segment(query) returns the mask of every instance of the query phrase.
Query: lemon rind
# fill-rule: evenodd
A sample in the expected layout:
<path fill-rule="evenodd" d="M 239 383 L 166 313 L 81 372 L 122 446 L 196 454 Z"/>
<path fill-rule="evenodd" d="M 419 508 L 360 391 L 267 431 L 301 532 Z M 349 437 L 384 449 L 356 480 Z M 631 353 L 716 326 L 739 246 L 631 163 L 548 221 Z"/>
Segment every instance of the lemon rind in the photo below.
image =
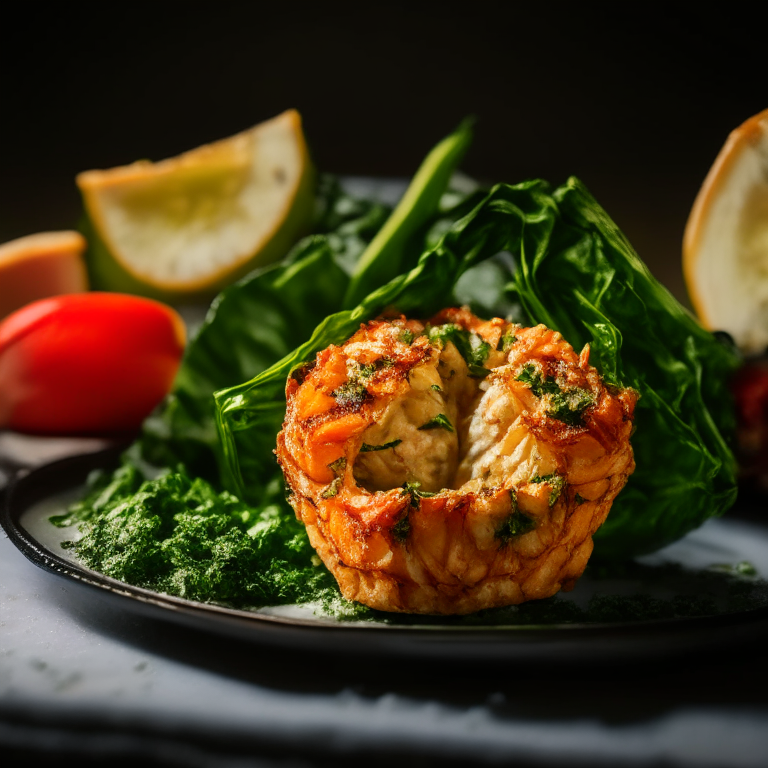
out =
<path fill-rule="evenodd" d="M 693 308 L 704 326 L 711 330 L 724 325 L 715 318 L 705 295 L 707 291 L 702 284 L 699 271 L 702 266 L 700 261 L 703 251 L 702 242 L 707 230 L 707 226 L 718 199 L 726 188 L 732 175 L 743 158 L 744 152 L 755 146 L 768 132 L 768 108 L 750 118 L 731 132 L 709 171 L 697 195 L 686 225 L 683 238 L 683 273 Z M 736 330 L 736 342 L 744 346 L 743 334 Z M 727 254 L 723 254 L 722 258 L 732 258 Z M 724 327 L 728 331 L 734 330 Z"/>
<path fill-rule="evenodd" d="M 87 217 L 96 237 L 91 237 L 90 264 L 94 283 L 103 287 L 116 287 L 160 299 L 199 298 L 212 295 L 256 267 L 280 258 L 303 232 L 310 218 L 314 201 L 314 170 L 301 126 L 301 118 L 297 110 L 288 110 L 274 118 L 233 136 L 194 149 L 172 158 L 153 163 L 145 160 L 108 170 L 91 170 L 80 173 L 76 180 L 83 196 Z M 219 148 L 278 122 L 285 122 L 296 143 L 301 171 L 290 189 L 286 191 L 282 207 L 273 218 L 274 223 L 247 252 L 229 260 L 225 266 L 195 278 L 184 280 L 170 280 L 144 274 L 120 254 L 120 250 L 108 235 L 98 198 L 99 191 L 146 177 L 148 167 L 152 168 L 153 175 L 164 175 L 188 164 L 198 165 L 201 157 L 216 152 Z"/>

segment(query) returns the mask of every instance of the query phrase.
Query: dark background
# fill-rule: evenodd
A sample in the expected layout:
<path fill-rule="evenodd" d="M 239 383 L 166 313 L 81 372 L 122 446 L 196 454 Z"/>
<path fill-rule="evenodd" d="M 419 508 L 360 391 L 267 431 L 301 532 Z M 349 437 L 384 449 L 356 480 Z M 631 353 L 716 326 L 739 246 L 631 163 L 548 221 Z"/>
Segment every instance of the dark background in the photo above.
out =
<path fill-rule="evenodd" d="M 417 3 L 299 4 L 157 3 L 44 4 L 28 2 L 0 12 L 0 241 L 38 231 L 76 226 L 81 206 L 73 178 L 78 171 L 127 163 L 140 158 L 160 159 L 242 130 L 289 107 L 299 108 L 318 168 L 340 174 L 410 177 L 429 148 L 469 114 L 478 117 L 475 141 L 462 169 L 482 180 L 515 182 L 537 176 L 559 184 L 573 173 L 582 179 L 618 223 L 654 272 L 685 301 L 680 261 L 683 228 L 698 189 L 729 131 L 768 105 L 764 27 L 734 3 L 705 8 L 701 3 L 679 10 L 649 3 L 590 5 L 579 3 Z M 613 722 L 650 721 L 678 708 L 721 705 L 734 711 L 764 711 L 767 672 L 761 655 L 740 650 L 674 664 L 601 671 L 582 670 L 535 688 L 540 670 L 495 669 L 478 678 L 443 670 L 400 669 L 392 681 L 387 668 L 328 667 L 324 672 L 334 690 L 358 675 L 368 696 L 401 684 L 409 695 L 452 695 L 460 706 L 482 702 L 490 683 L 520 699 L 509 717 L 583 717 Z M 250 663 L 243 648 L 224 656 L 215 642 L 186 637 L 167 654 L 190 664 Z M 166 628 L 146 636 L 140 646 L 165 655 Z M 131 638 L 118 621 L 108 620 L 101 631 Z M 299 675 L 272 683 L 267 669 L 267 686 L 303 684 Z M 276 680 L 290 664 L 278 660 L 273 666 Z"/>
<path fill-rule="evenodd" d="M 282 5 L 169 3 L 22 5 L 4 13 L 0 51 L 0 241 L 42 230 L 75 226 L 80 204 L 73 178 L 80 170 L 124 164 L 140 158 L 161 159 L 244 129 L 289 107 L 299 108 L 318 168 L 341 174 L 410 177 L 428 149 L 468 114 L 478 118 L 475 142 L 462 168 L 482 180 L 516 182 L 537 175 L 558 184 L 573 173 L 582 179 L 620 225 L 645 260 L 679 297 L 685 298 L 679 261 L 682 232 L 695 194 L 730 129 L 767 106 L 763 30 L 755 20 L 736 16 L 736 4 L 671 11 L 649 4 L 632 4 L 632 10 L 607 5 L 494 3 L 427 3 Z"/>

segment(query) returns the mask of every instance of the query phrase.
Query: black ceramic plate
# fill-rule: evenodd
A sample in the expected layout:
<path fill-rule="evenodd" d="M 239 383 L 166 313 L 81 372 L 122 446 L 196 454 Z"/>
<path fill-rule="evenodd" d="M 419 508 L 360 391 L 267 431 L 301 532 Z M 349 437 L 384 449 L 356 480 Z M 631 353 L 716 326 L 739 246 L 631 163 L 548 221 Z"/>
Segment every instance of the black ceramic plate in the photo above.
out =
<path fill-rule="evenodd" d="M 501 609 L 463 618 L 419 617 L 379 614 L 374 621 L 341 621 L 304 606 L 246 611 L 188 601 L 128 585 L 103 576 L 78 564 L 59 543 L 72 535 L 51 525 L 47 520 L 73 498 L 91 469 L 115 465 L 118 449 L 58 461 L 18 476 L 7 491 L 0 520 L 11 541 L 36 565 L 121 604 L 124 609 L 213 632 L 269 644 L 322 651 L 393 656 L 556 661 L 569 662 L 646 658 L 708 649 L 728 643 L 759 641 L 768 631 L 768 528 L 739 521 L 713 521 L 658 555 L 618 566 L 592 564 L 571 593 L 513 608 Z"/>

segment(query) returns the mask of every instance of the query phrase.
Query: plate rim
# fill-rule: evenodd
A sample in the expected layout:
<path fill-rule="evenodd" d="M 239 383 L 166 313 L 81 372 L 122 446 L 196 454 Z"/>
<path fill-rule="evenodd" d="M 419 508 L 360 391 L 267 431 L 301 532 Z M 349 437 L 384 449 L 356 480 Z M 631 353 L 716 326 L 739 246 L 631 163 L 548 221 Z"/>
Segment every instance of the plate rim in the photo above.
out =
<path fill-rule="evenodd" d="M 513 625 L 456 625 L 422 624 L 394 625 L 381 622 L 339 621 L 282 616 L 193 601 L 125 583 L 64 559 L 37 540 L 21 523 L 21 516 L 34 504 L 81 484 L 91 470 L 116 466 L 125 445 L 119 444 L 99 451 L 69 456 L 32 469 L 19 471 L 0 493 L 0 525 L 16 548 L 30 561 L 43 570 L 94 590 L 103 596 L 119 597 L 127 608 L 149 608 L 159 617 L 186 623 L 203 621 L 214 625 L 207 629 L 215 631 L 224 624 L 254 635 L 253 640 L 270 639 L 258 636 L 261 629 L 267 636 L 280 629 L 285 633 L 306 633 L 349 637 L 405 638 L 414 645 L 425 644 L 433 649 L 438 642 L 488 646 L 503 643 L 513 648 L 522 644 L 554 641 L 559 645 L 587 642 L 595 636 L 620 640 L 662 639 L 675 634 L 693 638 L 703 630 L 732 630 L 737 627 L 768 630 L 768 606 L 718 615 L 612 622 Z"/>

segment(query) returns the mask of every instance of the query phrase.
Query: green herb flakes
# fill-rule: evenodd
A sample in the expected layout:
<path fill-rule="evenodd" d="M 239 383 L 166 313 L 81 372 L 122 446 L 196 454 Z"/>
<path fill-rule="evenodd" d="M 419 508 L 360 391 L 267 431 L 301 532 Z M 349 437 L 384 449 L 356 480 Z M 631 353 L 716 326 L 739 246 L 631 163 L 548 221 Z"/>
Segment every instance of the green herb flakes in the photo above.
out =
<path fill-rule="evenodd" d="M 543 476 L 535 475 L 528 481 L 531 483 L 544 483 L 548 484 L 550 488 L 549 505 L 551 508 L 557 502 L 566 484 L 565 478 L 561 475 L 555 474 L 551 474 Z"/>
<path fill-rule="evenodd" d="M 166 473 L 153 480 L 145 480 L 140 471 L 127 463 L 110 475 L 102 473 L 91 477 L 86 498 L 71 507 L 67 515 L 80 521 L 81 538 L 68 545 L 86 566 L 115 579 L 147 589 L 197 601 L 247 607 L 304 602 L 339 594 L 331 573 L 312 564 L 314 553 L 302 524 L 283 500 L 284 483 L 273 481 L 265 489 L 263 506 L 248 506 L 228 492 L 218 492 L 204 480 L 191 478 L 182 470 Z"/>
<path fill-rule="evenodd" d="M 418 507 L 420 499 L 433 497 L 437 494 L 420 490 L 421 483 L 415 481 L 413 482 L 408 482 L 403 485 L 403 495 L 410 495 L 411 499 L 411 506 Z"/>
<path fill-rule="evenodd" d="M 517 337 L 513 334 L 509 332 L 503 334 L 500 338 L 496 348 L 497 351 L 507 352 L 517 341 Z"/>
<path fill-rule="evenodd" d="M 536 527 L 536 520 L 519 511 L 518 507 L 516 490 L 512 487 L 509 491 L 511 502 L 511 512 L 505 519 L 495 533 L 495 538 L 499 540 L 502 546 L 506 545 L 511 539 L 524 534 L 532 530 Z"/>
<path fill-rule="evenodd" d="M 573 388 L 551 396 L 550 407 L 547 411 L 547 416 L 562 421 L 571 426 L 580 426 L 583 422 L 584 411 L 589 407 L 594 404 L 595 398 L 591 392 L 578 388 Z"/>
<path fill-rule="evenodd" d="M 364 384 L 353 378 L 336 389 L 332 394 L 338 405 L 346 407 L 358 408 L 368 397 L 368 393 Z"/>
<path fill-rule="evenodd" d="M 356 378 L 359 380 L 363 380 L 367 381 L 369 379 L 375 374 L 376 368 L 374 364 L 367 364 L 365 365 L 360 365 L 356 373 Z"/>
<path fill-rule="evenodd" d="M 516 510 L 507 517 L 496 532 L 495 537 L 500 541 L 502 546 L 506 544 L 512 539 L 527 533 L 536 527 L 536 520 Z"/>
<path fill-rule="evenodd" d="M 562 421 L 570 426 L 578 426 L 582 424 L 584 411 L 594 403 L 594 396 L 591 392 L 577 387 L 564 388 L 559 385 L 553 377 L 544 378 L 541 372 L 534 363 L 527 363 L 522 368 L 520 372 L 515 378 L 528 386 L 537 398 L 548 397 L 547 417 Z"/>
<path fill-rule="evenodd" d="M 410 530 L 410 520 L 407 512 L 392 526 L 392 532 L 394 537 L 398 542 L 402 543 L 407 540 Z"/>
<path fill-rule="evenodd" d="M 440 428 L 444 429 L 450 432 L 455 432 L 454 428 L 447 416 L 444 414 L 439 414 L 418 428 L 420 430 L 428 430 Z"/>
<path fill-rule="evenodd" d="M 346 468 L 347 462 L 347 458 L 343 456 L 338 459 L 328 465 L 328 467 L 338 476 L 342 476 Z"/>
<path fill-rule="evenodd" d="M 453 343 L 468 366 L 469 375 L 474 378 L 483 378 L 491 372 L 483 366 L 492 348 L 479 335 L 468 331 L 455 324 L 450 323 L 437 326 L 427 327 L 427 333 L 430 343 L 443 346 L 449 342 Z"/>
<path fill-rule="evenodd" d="M 562 391 L 552 377 L 544 378 L 542 373 L 536 365 L 532 363 L 527 363 L 522 368 L 520 372 L 515 379 L 527 385 L 535 396 L 540 398 L 548 394 L 558 394 Z"/>
<path fill-rule="evenodd" d="M 342 483 L 342 478 L 336 477 L 328 486 L 322 493 L 321 496 L 323 499 L 327 499 L 335 497 L 338 493 L 341 487 Z"/>
<path fill-rule="evenodd" d="M 468 367 L 468 375 L 472 378 L 484 378 L 490 374 L 490 370 L 482 366 L 474 364 L 470 364 Z"/>
<path fill-rule="evenodd" d="M 373 452 L 385 450 L 396 447 L 401 444 L 402 440 L 398 439 L 379 445 L 371 445 L 363 442 L 360 452 L 361 453 Z"/>

